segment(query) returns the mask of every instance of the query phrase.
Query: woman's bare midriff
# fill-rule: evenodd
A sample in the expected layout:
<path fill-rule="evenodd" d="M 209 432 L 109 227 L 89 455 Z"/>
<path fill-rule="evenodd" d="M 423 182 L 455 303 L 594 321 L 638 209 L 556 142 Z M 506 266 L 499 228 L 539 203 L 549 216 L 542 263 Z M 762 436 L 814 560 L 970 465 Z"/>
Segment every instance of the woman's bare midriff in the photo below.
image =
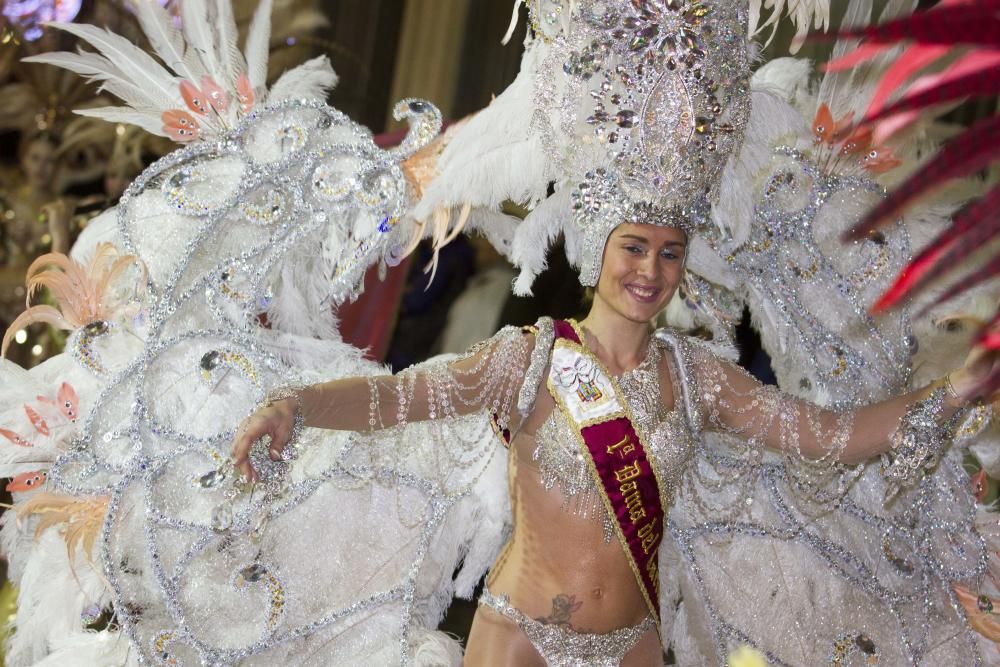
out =
<path fill-rule="evenodd" d="M 489 589 L 495 595 L 508 595 L 511 604 L 530 618 L 567 627 L 577 632 L 603 633 L 642 622 L 650 613 L 617 537 L 605 543 L 602 515 L 579 516 L 563 507 L 563 497 L 558 485 L 548 490 L 544 487 L 532 455 L 536 446 L 534 432 L 550 408 L 538 404 L 512 442 L 509 459 L 509 479 L 513 518 L 513 531 L 487 579 Z M 492 610 L 480 606 L 475 618 L 466 655 L 466 665 L 543 665 L 527 638 L 513 622 Z M 656 630 L 651 630 L 629 654 L 622 665 L 662 665 L 662 655 Z M 544 403 L 547 397 L 539 396 L 539 403 Z"/>

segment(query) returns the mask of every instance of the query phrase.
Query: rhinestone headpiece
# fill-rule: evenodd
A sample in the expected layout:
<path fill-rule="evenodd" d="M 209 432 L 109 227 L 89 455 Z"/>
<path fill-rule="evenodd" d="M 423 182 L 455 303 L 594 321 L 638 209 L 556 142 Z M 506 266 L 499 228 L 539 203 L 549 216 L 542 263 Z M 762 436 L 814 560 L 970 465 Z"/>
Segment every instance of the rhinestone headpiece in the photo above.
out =
<path fill-rule="evenodd" d="M 689 234 L 711 232 L 711 205 L 716 200 L 723 166 L 740 145 L 750 110 L 749 84 L 750 72 L 745 10 L 739 3 L 705 0 L 554 1 L 542 0 L 531 3 L 533 28 L 549 48 L 537 81 L 533 127 L 540 132 L 547 149 L 560 163 L 564 174 L 571 178 L 574 222 L 580 232 L 580 283 L 596 286 L 606 238 L 617 225 L 629 221 L 683 228 Z"/>

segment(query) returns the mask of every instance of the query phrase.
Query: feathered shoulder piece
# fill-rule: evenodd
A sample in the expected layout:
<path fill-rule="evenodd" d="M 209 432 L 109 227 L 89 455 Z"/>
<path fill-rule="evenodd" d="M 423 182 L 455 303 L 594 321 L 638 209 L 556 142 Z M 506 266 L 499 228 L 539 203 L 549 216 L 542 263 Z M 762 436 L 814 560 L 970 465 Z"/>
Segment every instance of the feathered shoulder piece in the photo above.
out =
<path fill-rule="evenodd" d="M 94 26 L 59 22 L 48 24 L 81 38 L 98 52 L 54 52 L 28 57 L 24 61 L 46 63 L 70 70 L 101 84 L 100 90 L 109 92 L 125 102 L 124 106 L 76 110 L 78 114 L 100 118 L 110 122 L 134 124 L 152 133 L 184 144 L 198 139 L 213 139 L 232 128 L 256 106 L 292 98 L 322 98 L 338 81 L 326 56 L 315 58 L 286 73 L 275 82 L 269 94 L 266 87 L 272 0 L 262 0 L 253 17 L 243 51 L 237 47 L 237 29 L 230 0 L 185 0 L 181 5 L 180 30 L 165 9 L 153 0 L 134 0 L 136 15 L 153 51 L 149 54 L 124 37 Z"/>

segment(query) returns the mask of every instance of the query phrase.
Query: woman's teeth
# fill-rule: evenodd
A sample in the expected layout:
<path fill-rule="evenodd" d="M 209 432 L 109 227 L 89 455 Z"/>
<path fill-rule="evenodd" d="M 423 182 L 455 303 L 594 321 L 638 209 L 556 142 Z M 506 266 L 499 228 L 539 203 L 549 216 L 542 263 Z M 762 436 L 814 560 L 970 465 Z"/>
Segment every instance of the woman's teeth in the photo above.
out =
<path fill-rule="evenodd" d="M 659 290 L 655 288 L 651 288 L 629 285 L 627 287 L 628 291 L 641 300 L 648 300 L 653 298 L 658 294 Z"/>

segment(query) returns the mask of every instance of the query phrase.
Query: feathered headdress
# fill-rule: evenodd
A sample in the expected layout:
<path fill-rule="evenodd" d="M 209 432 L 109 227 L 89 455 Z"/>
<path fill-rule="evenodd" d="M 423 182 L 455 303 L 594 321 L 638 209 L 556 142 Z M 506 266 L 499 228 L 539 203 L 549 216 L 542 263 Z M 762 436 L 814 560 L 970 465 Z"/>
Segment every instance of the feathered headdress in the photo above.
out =
<path fill-rule="evenodd" d="M 178 31 L 166 9 L 150 0 L 136 2 L 136 15 L 150 43 L 155 57 L 114 32 L 93 26 L 68 23 L 49 24 L 77 36 L 97 49 L 97 53 L 56 52 L 33 56 L 25 61 L 57 65 L 101 84 L 99 88 L 125 101 L 125 106 L 78 110 L 77 113 L 113 122 L 135 124 L 153 134 L 168 137 L 180 143 L 215 138 L 229 130 L 257 106 L 294 97 L 321 97 L 338 81 L 325 56 L 318 57 L 282 75 L 268 91 L 266 85 L 272 0 L 262 0 L 253 17 L 243 51 L 237 47 L 238 33 L 230 0 L 186 0 L 181 5 L 182 28 Z"/>
<path fill-rule="evenodd" d="M 519 294 L 529 293 L 532 280 L 545 266 L 545 252 L 560 232 L 565 235 L 569 261 L 579 267 L 582 284 L 596 285 L 606 238 L 615 225 L 629 221 L 685 227 L 702 233 L 715 225 L 709 216 L 725 161 L 739 146 L 749 111 L 749 59 L 745 13 L 737 4 L 704 0 L 646 0 L 615 4 L 548 0 L 529 4 L 534 37 L 529 38 L 519 76 L 494 102 L 460 129 L 440 156 L 438 177 L 429 184 L 413 216 L 447 226 L 450 222 L 441 209 L 469 209 L 468 227 L 483 229 L 521 271 L 513 289 Z M 505 199 L 525 204 L 531 211 L 509 236 L 499 209 Z M 453 233 L 434 232 L 435 239 L 449 239 Z"/>

